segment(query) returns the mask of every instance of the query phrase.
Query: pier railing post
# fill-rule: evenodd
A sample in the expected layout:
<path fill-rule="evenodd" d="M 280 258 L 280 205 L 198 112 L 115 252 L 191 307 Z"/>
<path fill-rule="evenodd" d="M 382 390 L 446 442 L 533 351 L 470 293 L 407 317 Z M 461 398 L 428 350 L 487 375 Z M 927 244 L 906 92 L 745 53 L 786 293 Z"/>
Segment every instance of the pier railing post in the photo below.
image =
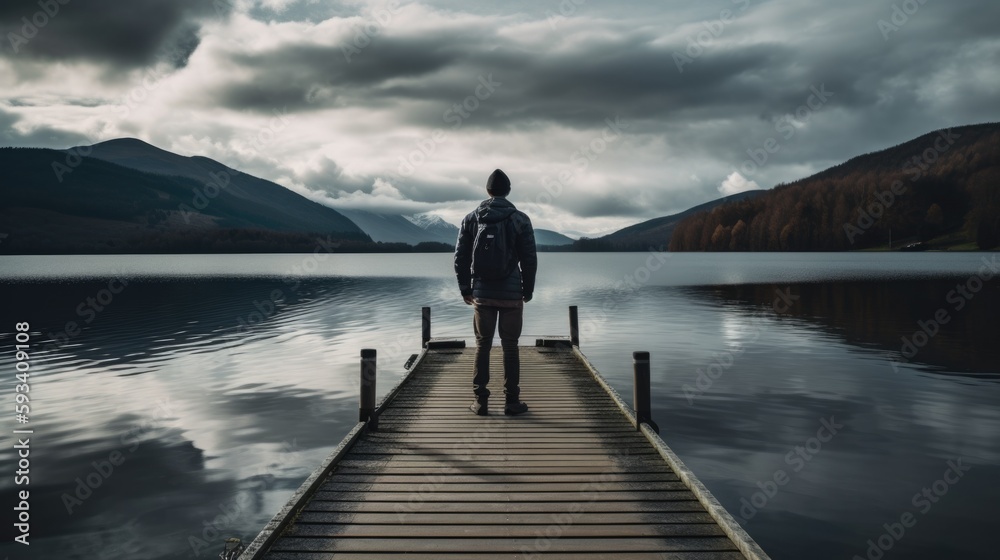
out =
<path fill-rule="evenodd" d="M 422 347 L 426 348 L 431 338 L 431 307 L 422 307 Z"/>
<path fill-rule="evenodd" d="M 361 352 L 361 374 L 359 416 L 359 422 L 370 422 L 369 427 L 373 430 L 377 429 L 377 416 L 373 415 L 375 409 L 376 387 L 376 350 L 372 349 L 363 349 Z"/>
<path fill-rule="evenodd" d="M 634 407 L 636 415 L 636 425 L 637 431 L 641 430 L 641 425 L 645 423 L 650 425 L 659 434 L 659 427 L 652 421 L 651 408 L 650 367 L 650 353 L 645 351 L 637 351 L 633 353 L 634 377 Z"/>
<path fill-rule="evenodd" d="M 570 306 L 569 309 L 570 331 L 571 346 L 579 347 L 580 340 L 579 335 L 578 306 Z"/>

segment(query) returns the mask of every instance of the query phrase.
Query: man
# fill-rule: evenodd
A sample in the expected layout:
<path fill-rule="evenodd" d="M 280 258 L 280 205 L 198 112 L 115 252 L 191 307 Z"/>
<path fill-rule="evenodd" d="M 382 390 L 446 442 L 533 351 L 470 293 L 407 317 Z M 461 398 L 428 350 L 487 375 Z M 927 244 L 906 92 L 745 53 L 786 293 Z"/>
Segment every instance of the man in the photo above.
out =
<path fill-rule="evenodd" d="M 474 327 L 477 345 L 475 357 L 473 388 L 475 399 L 470 408 L 476 415 L 487 416 L 488 409 L 489 360 L 494 334 L 498 327 L 503 353 L 505 405 L 505 415 L 520 415 L 528 410 L 528 405 L 520 401 L 518 340 L 522 329 L 524 304 L 532 299 L 537 268 L 537 259 L 534 232 L 529 218 L 505 198 L 511 191 L 510 179 L 498 168 L 490 176 L 487 183 L 487 192 L 491 197 L 463 219 L 458 238 L 455 256 L 455 268 L 461 293 L 466 304 L 474 305 Z M 501 247 L 502 251 L 489 251 Z"/>

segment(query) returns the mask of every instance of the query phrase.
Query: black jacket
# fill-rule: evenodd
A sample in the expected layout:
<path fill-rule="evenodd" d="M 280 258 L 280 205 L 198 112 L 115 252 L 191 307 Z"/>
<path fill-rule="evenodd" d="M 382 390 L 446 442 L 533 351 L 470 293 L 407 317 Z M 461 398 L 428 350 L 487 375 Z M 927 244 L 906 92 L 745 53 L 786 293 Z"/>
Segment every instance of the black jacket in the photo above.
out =
<path fill-rule="evenodd" d="M 454 264 L 460 290 L 463 296 L 471 295 L 477 298 L 509 300 L 519 300 L 523 298 L 530 298 L 533 294 L 537 269 L 537 257 L 534 232 L 529 217 L 503 197 L 494 197 L 481 203 L 479 207 L 463 219 L 457 241 Z M 489 281 L 473 278 L 471 269 L 473 246 L 479 222 L 488 223 L 499 222 L 505 220 L 508 228 L 509 238 L 513 240 L 514 256 L 518 264 L 506 279 Z"/>

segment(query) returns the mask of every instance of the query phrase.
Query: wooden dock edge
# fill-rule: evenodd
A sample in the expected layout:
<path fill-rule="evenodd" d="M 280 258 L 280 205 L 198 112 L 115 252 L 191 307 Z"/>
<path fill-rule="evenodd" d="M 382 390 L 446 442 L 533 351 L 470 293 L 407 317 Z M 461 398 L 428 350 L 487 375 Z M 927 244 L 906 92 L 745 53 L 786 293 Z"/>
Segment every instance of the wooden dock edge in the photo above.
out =
<path fill-rule="evenodd" d="M 391 388 L 376 406 L 372 415 L 376 421 L 384 410 L 385 406 L 393 400 L 404 385 L 413 375 L 424 360 L 430 351 L 439 348 L 431 346 L 435 340 L 433 338 L 427 347 L 422 350 L 418 357 L 410 366 L 405 375 L 397 382 L 395 386 Z"/>
<path fill-rule="evenodd" d="M 330 475 L 339 462 L 353 447 L 369 426 L 369 422 L 359 422 L 343 439 L 316 470 L 304 481 L 282 509 L 277 512 L 250 544 L 240 555 L 237 560 L 261 560 L 272 545 L 298 516 L 301 509 Z M 398 393 L 424 360 L 430 349 L 424 349 L 403 377 L 383 398 L 376 407 L 373 416 L 377 418 L 383 409 Z"/>
<path fill-rule="evenodd" d="M 763 550 L 711 493 L 686 465 L 682 461 L 666 444 L 659 435 L 647 425 L 643 423 L 642 431 L 661 456 L 669 465 L 716 521 L 746 558 L 753 560 L 771 560 Z"/>
<path fill-rule="evenodd" d="M 669 447 L 659 435 L 646 423 L 637 427 L 657 450 L 666 463 L 673 469 L 680 479 L 694 495 L 747 559 L 752 560 L 770 560 L 770 558 L 695 475 Z M 611 397 L 622 412 L 635 427 L 636 417 L 635 413 L 577 346 L 573 346 L 573 353 L 585 366 L 598 383 Z"/>

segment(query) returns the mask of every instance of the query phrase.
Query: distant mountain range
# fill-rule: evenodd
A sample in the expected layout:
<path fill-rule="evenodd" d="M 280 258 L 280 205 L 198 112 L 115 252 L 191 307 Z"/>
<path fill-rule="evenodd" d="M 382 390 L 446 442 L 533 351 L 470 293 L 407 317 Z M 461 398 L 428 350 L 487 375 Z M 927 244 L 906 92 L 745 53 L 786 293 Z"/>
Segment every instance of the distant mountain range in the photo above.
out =
<path fill-rule="evenodd" d="M 179 156 L 134 139 L 122 139 L 67 151 L 24 148 L 0 148 L 0 218 L 8 236 L 0 247 L 2 253 L 215 252 L 306 251 L 314 250 L 320 237 L 344 250 L 363 250 L 372 240 L 355 224 L 335 210 L 312 201 L 274 183 L 238 172 L 208 158 Z"/>
<path fill-rule="evenodd" d="M 250 252 L 313 251 L 322 239 L 327 250 L 352 251 L 452 251 L 459 228 L 432 214 L 406 216 L 349 209 L 336 209 L 314 202 L 280 185 L 236 170 L 209 158 L 180 156 L 136 139 L 125 138 L 63 150 L 0 148 L 0 218 L 1 224 L 0 253 L 41 254 L 75 253 Z M 536 230 L 539 245 L 569 245 L 573 240 L 555 232 Z"/>
<path fill-rule="evenodd" d="M 442 243 L 454 246 L 457 240 L 459 228 L 437 216 L 425 213 L 410 216 L 398 215 L 351 209 L 337 209 L 368 234 L 375 242 L 387 242 L 415 244 L 420 243 Z M 544 229 L 535 229 L 536 244 L 540 246 L 559 247 L 567 247 L 573 244 L 574 240 L 560 233 Z"/>
<path fill-rule="evenodd" d="M 338 210 L 356 224 L 376 242 L 393 243 L 407 243 L 413 245 L 423 242 L 430 242 L 454 245 L 459 231 L 458 227 L 448 223 L 439 217 L 426 214 L 407 216 L 372 212 L 363 210 L 349 209 Z"/>
<path fill-rule="evenodd" d="M 337 251 L 450 251 L 459 229 L 431 213 L 407 216 L 325 206 L 272 182 L 240 172 L 208 158 L 180 156 L 135 139 L 120 139 L 67 150 L 0 147 L 0 254 L 219 252 L 309 252 L 320 246 Z M 929 134 L 890 149 L 858 157 L 813 176 L 766 191 L 750 191 L 711 201 L 677 214 L 646 221 L 595 239 L 574 240 L 555 231 L 535 229 L 537 245 L 566 251 L 695 250 L 838 250 L 877 247 L 893 234 L 896 241 L 929 241 L 929 247 L 992 248 L 1000 242 L 1000 124 L 983 124 Z M 900 191 L 889 201 L 894 186 Z"/>
<path fill-rule="evenodd" d="M 161 149 L 136 139 L 119 139 L 100 143 L 90 147 L 90 157 L 149 173 L 186 178 L 201 184 L 201 188 L 192 193 L 188 204 L 194 210 L 210 216 L 221 214 L 224 210 L 217 207 L 217 202 L 238 204 L 239 219 L 226 224 L 290 231 L 330 232 L 359 234 L 363 231 L 337 211 L 306 198 L 278 184 L 240 172 L 211 159 L 199 156 L 185 157 Z M 221 188 L 219 196 L 212 199 L 213 185 Z M 86 153 L 87 147 L 76 147 L 71 152 Z M 205 201 L 198 200 L 197 191 L 204 194 Z M 199 208 L 199 202 L 207 202 L 206 208 Z"/>

